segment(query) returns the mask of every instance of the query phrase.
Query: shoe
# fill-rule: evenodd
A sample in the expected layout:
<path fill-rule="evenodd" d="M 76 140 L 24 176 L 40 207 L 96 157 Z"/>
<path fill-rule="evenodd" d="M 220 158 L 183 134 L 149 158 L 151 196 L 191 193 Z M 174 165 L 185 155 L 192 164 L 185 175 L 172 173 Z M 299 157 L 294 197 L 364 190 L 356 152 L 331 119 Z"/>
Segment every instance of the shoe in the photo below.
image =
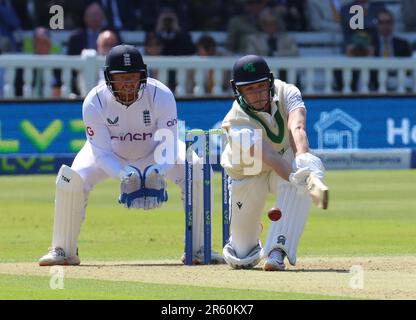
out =
<path fill-rule="evenodd" d="M 200 265 L 204 264 L 204 251 L 202 247 L 201 249 L 197 251 L 193 258 L 192 264 L 195 265 Z M 210 264 L 225 264 L 225 261 L 221 255 L 214 251 L 211 251 L 211 257 Z M 183 253 L 181 260 L 183 264 L 186 264 L 186 253 Z"/>
<path fill-rule="evenodd" d="M 41 258 L 39 260 L 39 266 L 43 266 L 64 265 L 78 265 L 80 264 L 80 260 L 78 255 L 78 251 L 77 249 L 77 254 L 76 256 L 68 257 L 66 256 L 65 252 L 62 248 L 58 247 L 51 247 L 53 248 L 49 248 L 49 252 Z"/>
<path fill-rule="evenodd" d="M 263 266 L 263 270 L 266 271 L 281 271 L 285 270 L 285 266 L 284 261 L 285 253 L 280 249 L 275 249 L 270 252 L 268 257 L 266 261 Z"/>

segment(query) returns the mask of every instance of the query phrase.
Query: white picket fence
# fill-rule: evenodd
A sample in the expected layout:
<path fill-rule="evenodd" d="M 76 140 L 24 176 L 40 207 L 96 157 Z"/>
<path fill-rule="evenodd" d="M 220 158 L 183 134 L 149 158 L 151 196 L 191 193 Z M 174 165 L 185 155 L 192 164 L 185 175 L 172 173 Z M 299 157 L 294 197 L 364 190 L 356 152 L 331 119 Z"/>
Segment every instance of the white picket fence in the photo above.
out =
<path fill-rule="evenodd" d="M 299 82 L 304 94 L 330 95 L 336 93 L 351 94 L 351 82 L 354 70 L 360 70 L 360 76 L 358 93 L 367 94 L 403 94 L 416 92 L 416 58 L 356 58 L 334 57 L 298 57 L 296 58 L 272 58 L 267 60 L 274 74 L 278 75 L 281 69 L 287 70 L 287 82 L 292 83 Z M 28 99 L 34 97 L 32 86 L 33 76 L 33 70 L 42 68 L 44 76 L 43 97 L 52 97 L 52 90 L 50 85 L 54 68 L 61 69 L 62 86 L 60 93 L 62 98 L 67 98 L 71 96 L 71 84 L 72 70 L 78 70 L 78 83 L 81 89 L 81 96 L 85 96 L 97 83 L 104 64 L 104 58 L 89 54 L 84 57 L 55 55 L 44 56 L 34 55 L 0 55 L 0 78 L 2 97 L 8 99 L 16 97 L 14 85 L 16 69 L 23 68 L 23 98 Z M 144 58 L 150 70 L 164 83 L 168 83 L 169 71 L 174 70 L 176 74 L 175 96 L 180 97 L 190 96 L 195 97 L 211 96 L 219 97 L 232 95 L 229 85 L 229 79 L 233 65 L 237 57 L 211 57 L 207 58 L 194 56 L 180 57 L 149 57 Z M 377 91 L 369 91 L 370 70 L 376 70 L 379 83 Z M 342 92 L 335 92 L 333 85 L 335 80 L 334 75 L 334 70 L 339 70 L 343 83 Z M 206 75 L 209 70 L 213 71 L 214 86 L 211 92 L 207 93 L 205 89 Z"/>

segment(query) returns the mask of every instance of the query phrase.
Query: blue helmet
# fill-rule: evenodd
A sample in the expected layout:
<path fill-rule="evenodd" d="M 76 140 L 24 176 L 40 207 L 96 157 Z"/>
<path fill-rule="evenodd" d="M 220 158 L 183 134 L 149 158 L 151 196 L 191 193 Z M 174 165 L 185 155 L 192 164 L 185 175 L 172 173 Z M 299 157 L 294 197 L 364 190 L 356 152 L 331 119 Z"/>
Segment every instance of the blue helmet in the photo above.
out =
<path fill-rule="evenodd" d="M 267 80 L 269 81 L 270 99 L 271 102 L 274 95 L 274 77 L 269 67 L 266 62 L 262 57 L 254 55 L 247 55 L 238 59 L 235 63 L 233 67 L 233 78 L 231 81 L 231 85 L 236 99 L 241 107 L 246 108 L 253 109 L 239 91 L 239 87 L 242 86 L 259 82 Z"/>

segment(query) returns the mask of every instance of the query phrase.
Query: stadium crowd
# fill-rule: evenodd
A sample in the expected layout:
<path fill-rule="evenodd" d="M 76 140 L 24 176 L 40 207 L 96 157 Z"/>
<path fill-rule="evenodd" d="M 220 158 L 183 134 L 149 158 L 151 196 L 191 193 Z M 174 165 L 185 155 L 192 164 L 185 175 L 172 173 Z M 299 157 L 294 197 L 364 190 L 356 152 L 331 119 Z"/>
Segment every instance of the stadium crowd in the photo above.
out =
<path fill-rule="evenodd" d="M 234 55 L 250 53 L 269 57 L 280 56 L 299 56 L 299 47 L 292 33 L 309 31 L 338 33 L 344 35 L 340 50 L 343 55 L 353 57 L 369 56 L 380 57 L 411 56 L 416 45 L 396 36 L 398 18 L 403 32 L 416 32 L 416 23 L 413 15 L 416 10 L 416 1 L 412 0 L 391 1 L 369 0 L 216 0 L 209 1 L 195 0 L 94 0 L 56 0 L 52 1 L 30 0 L 0 0 L 0 53 L 17 53 L 81 55 L 85 49 L 95 50 L 100 55 L 105 55 L 112 46 L 123 42 L 122 31 L 140 31 L 146 33 L 141 49 L 144 55 L 160 55 L 164 56 L 187 55 L 213 56 Z M 52 43 L 49 27 L 51 15 L 49 10 L 52 5 L 61 5 L 64 10 L 64 29 L 72 31 L 64 46 L 60 43 Z M 364 30 L 352 30 L 349 26 L 351 16 L 349 8 L 356 3 L 364 8 Z M 60 78 L 60 70 L 53 70 L 53 95 L 59 96 Z M 16 96 L 22 96 L 22 70 L 17 70 L 15 80 Z M 33 77 L 33 88 L 43 87 L 41 70 L 35 70 Z M 208 33 L 216 31 L 226 34 L 225 44 L 220 46 L 215 38 Z M 19 31 L 33 31 L 33 37 L 19 38 Z M 201 37 L 196 41 L 192 41 L 191 31 L 202 31 Z M 72 91 L 76 94 L 80 93 L 73 72 Z M 377 80 L 374 73 L 371 77 L 371 88 L 377 88 Z M 174 86 L 174 72 L 169 77 L 169 87 Z M 336 83 L 341 86 L 342 79 L 335 73 Z M 392 4 L 397 8 L 396 13 L 388 9 Z M 207 91 L 212 85 L 208 80 L 206 86 Z"/>

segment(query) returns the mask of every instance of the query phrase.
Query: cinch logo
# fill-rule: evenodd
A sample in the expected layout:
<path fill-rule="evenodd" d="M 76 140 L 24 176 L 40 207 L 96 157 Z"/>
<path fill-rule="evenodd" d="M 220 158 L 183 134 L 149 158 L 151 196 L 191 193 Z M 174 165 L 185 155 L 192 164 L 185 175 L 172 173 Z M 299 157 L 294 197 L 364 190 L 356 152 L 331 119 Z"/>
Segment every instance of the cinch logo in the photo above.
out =
<path fill-rule="evenodd" d="M 114 139 L 122 141 L 146 141 L 146 139 L 151 138 L 152 138 L 153 134 L 151 133 L 134 133 L 136 134 L 129 133 L 125 133 L 127 134 L 122 134 L 119 136 L 111 136 L 111 139 Z"/>
<path fill-rule="evenodd" d="M 172 119 L 174 120 L 171 120 L 167 122 L 167 126 L 169 127 L 173 126 L 177 124 L 177 119 Z"/>
<path fill-rule="evenodd" d="M 62 175 L 61 177 L 63 181 L 67 182 L 68 184 L 70 181 L 70 179 Z"/>
<path fill-rule="evenodd" d="M 119 117 L 118 116 L 113 120 L 112 120 L 109 118 L 107 118 L 107 121 L 110 126 L 118 126 Z"/>

